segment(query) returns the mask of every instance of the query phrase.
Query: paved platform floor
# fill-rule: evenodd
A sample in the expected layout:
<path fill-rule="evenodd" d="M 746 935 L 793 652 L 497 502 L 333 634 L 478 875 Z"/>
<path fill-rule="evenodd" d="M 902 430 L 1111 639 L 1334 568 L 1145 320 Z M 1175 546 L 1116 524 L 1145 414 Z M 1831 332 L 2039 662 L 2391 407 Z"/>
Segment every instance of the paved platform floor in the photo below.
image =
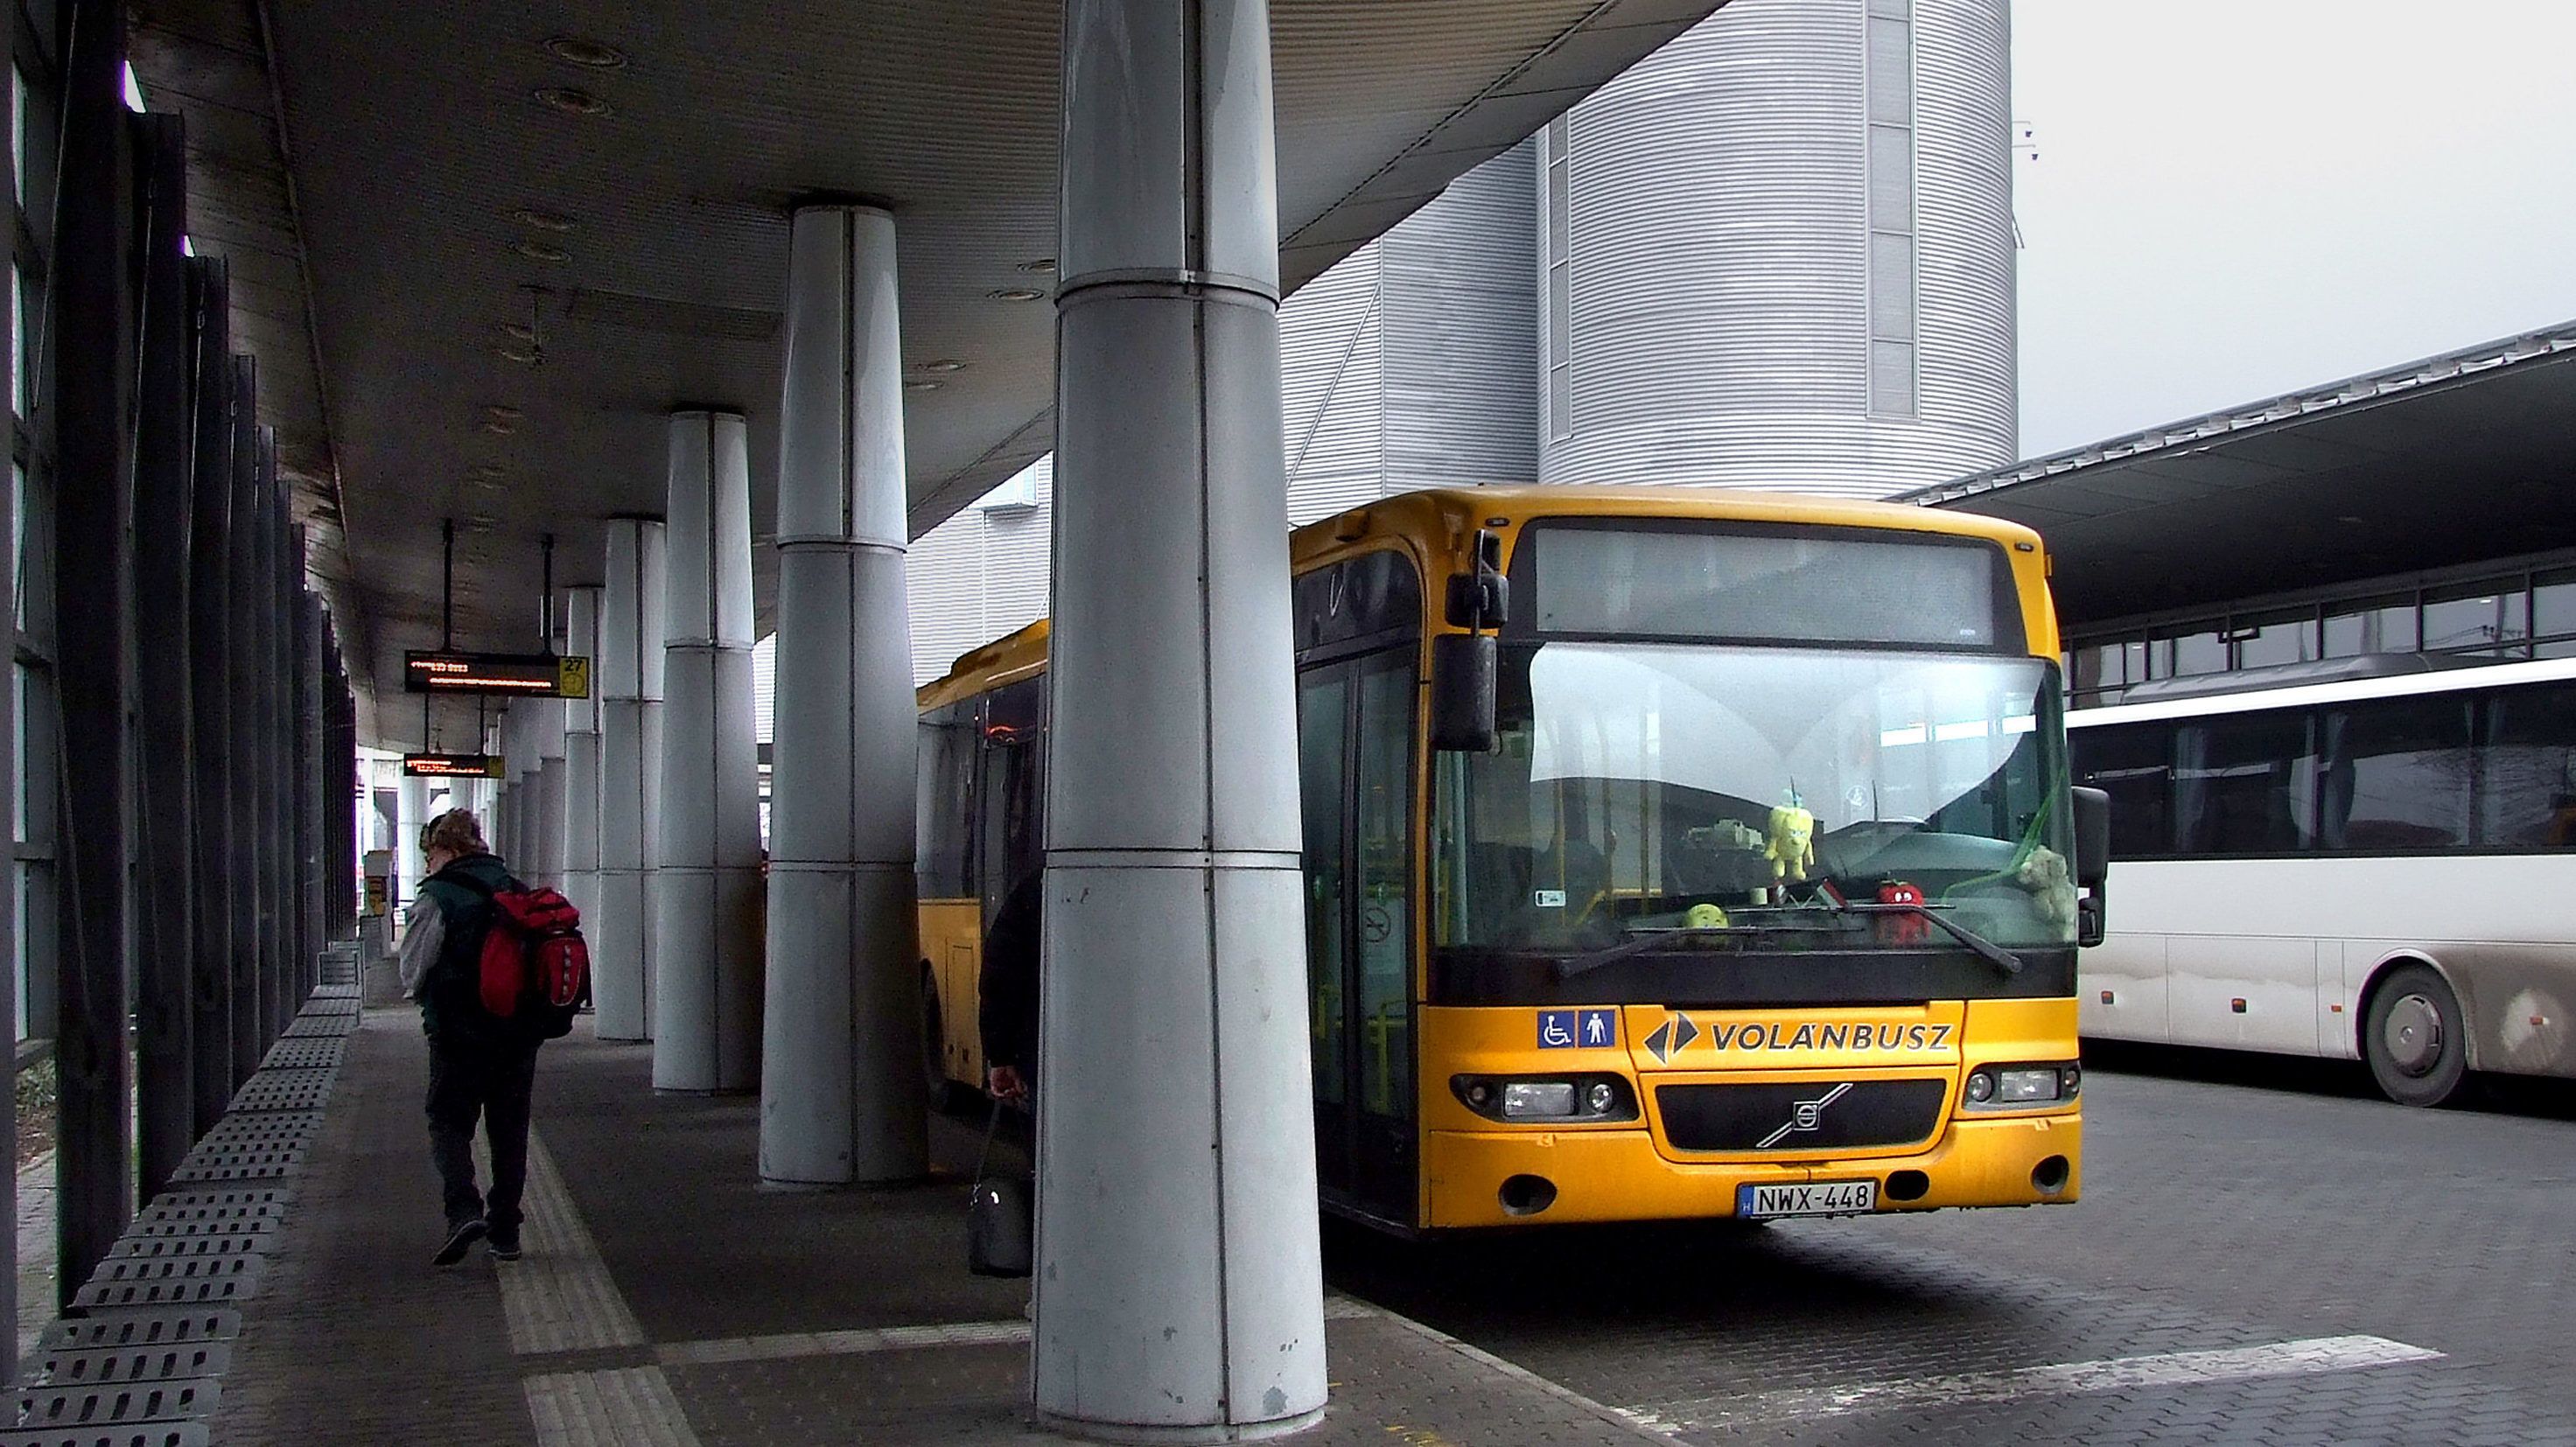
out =
<path fill-rule="evenodd" d="M 379 1010 L 349 1039 L 337 1091 L 309 1148 L 260 1298 L 246 1314 L 211 1426 L 216 1443 L 745 1444 L 1063 1442 L 1025 1421 L 1026 1284 L 971 1277 L 962 1265 L 966 1178 L 979 1133 L 959 1120 L 933 1121 L 939 1174 L 924 1187 L 884 1191 L 772 1192 L 756 1186 L 756 1100 L 655 1096 L 645 1048 L 596 1042 L 584 1028 L 541 1054 L 524 1259 L 497 1263 L 481 1250 L 452 1271 L 427 1264 L 442 1232 L 420 1110 L 427 1056 L 412 1011 Z M 1654 1439 L 1634 1422 L 1404 1319 L 1337 1297 L 1327 1322 L 1335 1391 L 1326 1423 L 1298 1440 L 1320 1444 L 1635 1443 Z"/>

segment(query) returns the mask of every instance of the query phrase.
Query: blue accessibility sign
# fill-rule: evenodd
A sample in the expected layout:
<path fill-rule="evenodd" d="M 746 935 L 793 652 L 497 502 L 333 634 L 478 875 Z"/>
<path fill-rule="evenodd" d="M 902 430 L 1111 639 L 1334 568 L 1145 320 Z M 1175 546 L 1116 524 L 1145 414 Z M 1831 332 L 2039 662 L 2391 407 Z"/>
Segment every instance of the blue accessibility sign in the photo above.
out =
<path fill-rule="evenodd" d="M 1597 1009 L 1540 1011 L 1538 1017 L 1538 1047 L 1545 1049 L 1570 1048 L 1615 1048 L 1618 1042 L 1617 1011 L 1605 1008 Z"/>

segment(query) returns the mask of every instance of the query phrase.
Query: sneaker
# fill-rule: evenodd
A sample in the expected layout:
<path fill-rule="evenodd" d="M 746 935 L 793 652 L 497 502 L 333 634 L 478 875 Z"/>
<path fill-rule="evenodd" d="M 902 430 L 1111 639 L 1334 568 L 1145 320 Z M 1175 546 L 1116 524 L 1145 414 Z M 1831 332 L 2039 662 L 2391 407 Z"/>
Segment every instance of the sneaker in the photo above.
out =
<path fill-rule="evenodd" d="M 522 1252 L 518 1233 L 515 1229 L 504 1231 L 495 1229 L 488 1234 L 487 1249 L 493 1258 L 503 1261 L 514 1261 L 520 1259 Z"/>
<path fill-rule="evenodd" d="M 433 1259 L 433 1265 L 440 1267 L 453 1266 L 462 1260 L 474 1242 L 484 1237 L 488 1229 L 487 1223 L 479 1216 L 454 1225 L 445 1243 Z"/>

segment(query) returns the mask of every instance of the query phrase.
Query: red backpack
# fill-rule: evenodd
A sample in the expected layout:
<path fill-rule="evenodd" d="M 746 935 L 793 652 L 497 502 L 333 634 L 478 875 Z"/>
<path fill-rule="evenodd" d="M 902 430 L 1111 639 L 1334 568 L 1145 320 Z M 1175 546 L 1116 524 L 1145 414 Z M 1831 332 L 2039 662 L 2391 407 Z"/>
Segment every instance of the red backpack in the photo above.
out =
<path fill-rule="evenodd" d="M 569 1032 L 574 1014 L 587 996 L 589 963 L 578 910 L 553 888 L 520 886 L 492 892 L 493 909 L 480 956 L 478 997 L 482 1005 L 492 1016 L 520 1023 L 539 1039 L 559 1038 Z"/>

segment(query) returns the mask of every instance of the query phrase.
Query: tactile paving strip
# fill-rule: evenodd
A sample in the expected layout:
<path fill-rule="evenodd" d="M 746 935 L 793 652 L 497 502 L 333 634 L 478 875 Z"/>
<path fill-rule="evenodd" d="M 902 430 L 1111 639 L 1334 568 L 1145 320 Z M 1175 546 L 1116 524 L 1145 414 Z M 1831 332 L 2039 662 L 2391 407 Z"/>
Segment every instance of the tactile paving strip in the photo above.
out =
<path fill-rule="evenodd" d="M 256 1255 L 240 1254 L 216 1257 L 183 1259 L 107 1258 L 75 1296 L 73 1306 L 86 1310 L 154 1309 L 236 1303 L 253 1296 L 264 1273 L 265 1259 Z"/>
<path fill-rule="evenodd" d="M 125 1235 L 110 1248 L 109 1258 L 176 1259 L 246 1254 L 266 1255 L 273 1241 L 274 1231 L 208 1233 L 189 1235 Z"/>
<path fill-rule="evenodd" d="M 211 1447 L 210 1425 L 201 1421 L 140 1423 L 122 1427 L 42 1430 L 0 1428 L 0 1447 Z"/>
<path fill-rule="evenodd" d="M 36 1440 L 58 1440 L 57 1435 L 68 1430 L 78 1434 L 66 1440 L 89 1442 L 102 1427 L 203 1417 L 211 1413 L 219 1398 L 219 1387 L 210 1379 L 183 1379 L 170 1381 L 21 1389 L 19 1396 L 19 1431 L 33 1428 L 43 1435 Z M 121 1442 L 125 1435 L 120 1430 L 105 1439 Z"/>
<path fill-rule="evenodd" d="M 320 1126 L 320 1112 L 267 1112 L 243 1117 L 226 1117 L 199 1138 L 199 1146 L 214 1144 L 249 1146 L 267 1144 L 290 1145 L 307 1143 Z"/>
<path fill-rule="evenodd" d="M 216 1377 L 229 1370 L 231 1346 L 226 1342 L 207 1341 L 155 1347 L 39 1353 L 32 1362 L 28 1386 L 70 1387 Z"/>
<path fill-rule="evenodd" d="M 283 1179 L 301 1163 L 303 1150 L 201 1148 L 190 1155 L 170 1176 L 170 1185 L 186 1185 Z"/>
<path fill-rule="evenodd" d="M 248 1228 L 272 1229 L 292 1199 L 292 1191 L 283 1187 L 246 1185 L 238 1187 L 163 1191 L 137 1218 L 137 1223 L 166 1223 L 203 1229 L 232 1230 Z M 181 1230 L 155 1234 L 188 1234 Z"/>
<path fill-rule="evenodd" d="M 47 1325 L 39 1338 L 41 1351 L 95 1351 L 229 1340 L 239 1335 L 243 1323 L 240 1311 L 230 1309 L 204 1309 L 183 1311 L 123 1314 L 114 1317 L 62 1319 Z"/>
<path fill-rule="evenodd" d="M 344 1041 L 337 1038 L 327 1039 L 281 1039 L 270 1051 L 262 1067 L 263 1072 L 268 1070 L 321 1069 L 336 1070 L 343 1058 Z"/>
<path fill-rule="evenodd" d="M 353 1032 L 357 1022 L 357 1016 L 345 1015 L 315 1015 L 299 1016 L 282 1034 L 281 1039 L 339 1039 Z"/>
<path fill-rule="evenodd" d="M 331 1094 L 336 1071 L 331 1069 L 260 1071 L 243 1085 L 232 1101 L 230 1109 L 233 1113 L 289 1112 L 311 1112 L 320 1110 Z"/>

